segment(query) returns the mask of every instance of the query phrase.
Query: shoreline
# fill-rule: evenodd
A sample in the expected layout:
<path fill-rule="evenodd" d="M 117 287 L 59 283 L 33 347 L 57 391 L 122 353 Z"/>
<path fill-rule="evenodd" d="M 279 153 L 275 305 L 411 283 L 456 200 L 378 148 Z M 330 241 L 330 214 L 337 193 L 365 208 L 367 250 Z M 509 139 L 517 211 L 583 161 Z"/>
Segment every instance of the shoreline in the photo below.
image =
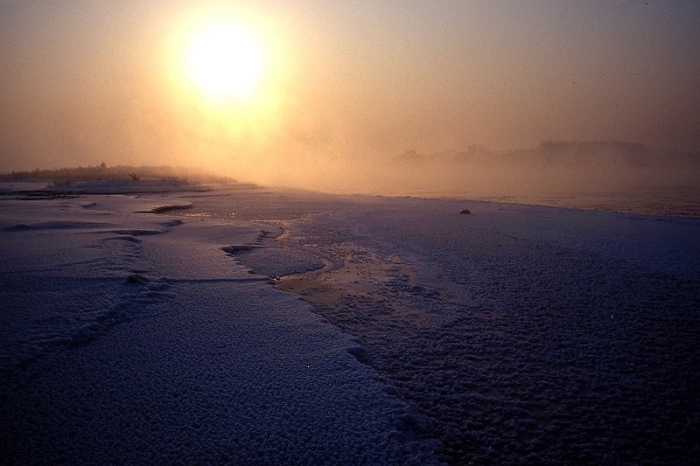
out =
<path fill-rule="evenodd" d="M 420 192 L 388 194 L 354 193 L 327 193 L 319 191 L 308 191 L 295 188 L 270 187 L 238 182 L 231 184 L 201 184 L 175 183 L 166 179 L 145 180 L 137 181 L 120 179 L 78 183 L 74 186 L 60 187 L 43 187 L 37 190 L 34 185 L 47 183 L 27 182 L 0 182 L 0 200 L 5 196 L 23 198 L 28 200 L 39 199 L 64 198 L 86 195 L 146 195 L 211 194 L 241 191 L 260 191 L 269 190 L 280 194 L 306 192 L 322 196 L 357 196 L 361 197 L 430 199 L 450 201 L 477 202 L 490 202 L 512 205 L 535 206 L 598 212 L 610 212 L 623 214 L 681 218 L 700 218 L 700 188 L 692 186 L 652 186 L 627 190 L 609 191 L 548 192 L 535 195 L 485 195 L 477 193 L 435 192 Z M 23 189 L 1 187 L 1 185 L 32 185 Z"/>

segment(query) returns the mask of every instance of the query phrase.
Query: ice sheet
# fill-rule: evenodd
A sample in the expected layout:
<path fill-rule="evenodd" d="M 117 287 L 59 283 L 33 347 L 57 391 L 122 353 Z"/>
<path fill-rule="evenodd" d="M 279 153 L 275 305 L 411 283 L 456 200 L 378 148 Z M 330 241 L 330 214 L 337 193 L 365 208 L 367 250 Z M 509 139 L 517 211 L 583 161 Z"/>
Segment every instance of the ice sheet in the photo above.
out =
<path fill-rule="evenodd" d="M 284 278 L 279 287 L 303 295 L 324 317 L 362 342 L 357 358 L 376 369 L 390 387 L 418 413 L 424 434 L 440 440 L 439 457 L 454 464 L 562 464 L 568 462 L 632 464 L 650 461 L 660 464 L 692 463 L 699 450 L 693 438 L 698 429 L 699 356 L 697 336 L 700 332 L 700 224 L 697 220 L 488 203 L 438 200 L 359 198 L 354 203 L 341 201 L 334 208 L 291 223 L 285 245 L 315 252 L 326 261 L 325 269 Z"/>
<path fill-rule="evenodd" d="M 1 347 L 0 352 L 0 457 L 5 464 L 101 464 L 108 463 L 151 464 L 433 464 L 430 441 L 417 438 L 412 416 L 402 401 L 388 393 L 372 369 L 359 363 L 351 353 L 359 344 L 317 315 L 308 304 L 271 286 L 271 279 L 242 265 L 222 247 L 265 243 L 260 227 L 244 221 L 228 221 L 147 213 L 153 206 L 178 205 L 182 199 L 123 196 L 84 196 L 79 198 L 34 201 L 2 200 L 0 234 Z"/>
<path fill-rule="evenodd" d="M 62 458 L 94 460 L 104 450 L 115 460 L 136 461 L 138 455 L 166 463 L 176 456 L 191 462 L 326 463 L 431 463 L 433 448 L 440 462 L 486 464 L 691 464 L 700 453 L 695 439 L 698 428 L 700 301 L 700 220 L 451 200 L 322 195 L 257 189 L 173 194 L 156 197 L 100 196 L 26 203 L 8 200 L 0 225 L 3 303 L 18 311 L 3 312 L 3 368 L 9 376 L 3 386 L 3 416 L 20 427 L 1 437 L 23 459 L 62 452 Z M 191 208 L 158 215 L 142 212 L 171 203 L 191 203 Z"/>

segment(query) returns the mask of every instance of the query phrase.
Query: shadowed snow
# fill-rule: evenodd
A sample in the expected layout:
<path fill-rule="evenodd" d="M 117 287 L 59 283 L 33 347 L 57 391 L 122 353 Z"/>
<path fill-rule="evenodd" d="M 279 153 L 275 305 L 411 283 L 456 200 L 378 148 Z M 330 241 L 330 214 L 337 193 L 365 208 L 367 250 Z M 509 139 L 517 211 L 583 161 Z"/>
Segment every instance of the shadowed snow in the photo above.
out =
<path fill-rule="evenodd" d="M 0 202 L 4 220 L 14 224 L 61 226 L 56 228 L 3 229 L 0 233 L 0 286 L 2 301 L 0 380 L 0 461 L 11 464 L 103 463 L 156 464 L 432 464 L 431 442 L 418 439 L 410 413 L 401 401 L 387 393 L 372 369 L 360 364 L 347 350 L 358 345 L 314 313 L 308 304 L 271 286 L 269 277 L 254 274 L 221 250 L 223 244 L 254 244 L 263 240 L 258 227 L 242 222 L 183 220 L 152 214 L 132 214 L 134 205 L 149 202 L 145 199 L 92 197 L 94 209 L 109 213 L 111 228 L 87 221 L 93 214 L 90 209 L 60 209 L 71 201 Z"/>
<path fill-rule="evenodd" d="M 695 438 L 700 421 L 697 336 L 700 331 L 700 224 L 698 220 L 469 202 L 470 215 L 461 215 L 464 201 L 337 196 L 255 190 L 216 194 L 180 194 L 146 198 L 106 196 L 24 202 L 10 199 L 0 201 L 0 289 L 2 293 L 0 421 L 9 427 L 0 433 L 0 447 L 9 463 L 82 463 L 345 464 L 433 464 L 438 460 L 453 464 L 691 464 L 700 453 Z M 189 210 L 161 215 L 133 212 L 192 202 Z"/>

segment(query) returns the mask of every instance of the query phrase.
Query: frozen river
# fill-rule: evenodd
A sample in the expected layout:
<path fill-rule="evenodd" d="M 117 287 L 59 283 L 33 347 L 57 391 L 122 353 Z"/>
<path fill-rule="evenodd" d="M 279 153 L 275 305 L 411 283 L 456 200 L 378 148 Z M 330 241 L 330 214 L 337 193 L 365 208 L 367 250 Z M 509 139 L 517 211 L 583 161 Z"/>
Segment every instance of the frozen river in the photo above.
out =
<path fill-rule="evenodd" d="M 323 270 L 282 278 L 279 288 L 301 294 L 330 322 L 360 340 L 362 347 L 357 359 L 376 369 L 387 385 L 418 414 L 422 434 L 441 441 L 440 456 L 449 462 L 558 464 L 575 463 L 601 464 L 690 463 L 698 450 L 693 439 L 698 426 L 700 303 L 700 224 L 699 220 L 504 204 L 401 198 L 341 198 L 332 205 L 302 200 L 284 210 L 300 216 L 282 223 L 285 234 L 279 243 L 290 250 L 311 252 L 325 263 Z M 241 261 L 272 276 L 282 273 L 254 251 L 239 255 Z M 470 215 L 458 214 L 468 206 Z"/>
<path fill-rule="evenodd" d="M 455 200 L 320 195 L 259 189 L 140 196 L 96 196 L 40 201 L 0 200 L 1 281 L 3 317 L 0 417 L 5 428 L 0 445 L 10 463 L 41 462 L 54 457 L 85 464 L 97 459 L 130 462 L 149 457 L 153 462 L 190 461 L 243 464 L 427 464 L 691 464 L 698 456 L 700 368 L 700 220 Z M 192 208 L 162 214 L 134 213 L 168 205 Z"/>

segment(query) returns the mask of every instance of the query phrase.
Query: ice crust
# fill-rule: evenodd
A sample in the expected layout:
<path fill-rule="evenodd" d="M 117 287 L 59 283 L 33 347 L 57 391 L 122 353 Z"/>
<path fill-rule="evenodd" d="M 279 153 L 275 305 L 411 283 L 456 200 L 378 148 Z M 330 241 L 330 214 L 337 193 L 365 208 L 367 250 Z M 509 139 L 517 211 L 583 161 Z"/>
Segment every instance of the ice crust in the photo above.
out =
<path fill-rule="evenodd" d="M 424 434 L 440 440 L 439 458 L 455 464 L 692 464 L 700 455 L 696 437 L 700 424 L 700 343 L 700 224 L 698 220 L 469 202 L 470 216 L 460 215 L 464 201 L 405 199 L 386 199 L 342 207 L 297 224 L 291 243 L 310 245 L 341 265 L 326 273 L 289 278 L 282 288 L 298 292 L 317 305 L 318 312 L 363 343 L 362 359 L 379 371 L 389 385 L 420 414 Z"/>
<path fill-rule="evenodd" d="M 700 220 L 449 200 L 324 195 L 266 190 L 239 190 L 235 192 L 175 193 L 149 197 L 99 196 L 36 201 L 0 200 L 1 283 L 0 424 L 13 426 L 0 432 L 0 457 L 10 463 L 309 464 L 693 464 L 700 454 L 696 439 L 700 428 L 700 349 Z M 190 209 L 147 213 L 168 205 L 191 205 Z"/>
<path fill-rule="evenodd" d="M 164 200 L 121 196 L 90 196 L 71 200 L 1 201 L 0 306 L 2 310 L 0 379 L 0 464 L 437 464 L 431 453 L 432 442 L 417 439 L 406 404 L 387 392 L 372 369 L 359 363 L 348 350 L 358 344 L 313 312 L 308 304 L 271 286 L 271 278 L 254 272 L 220 249 L 226 245 L 255 243 L 261 240 L 259 226 L 243 222 L 180 218 L 146 213 L 149 205 L 168 205 Z"/>

